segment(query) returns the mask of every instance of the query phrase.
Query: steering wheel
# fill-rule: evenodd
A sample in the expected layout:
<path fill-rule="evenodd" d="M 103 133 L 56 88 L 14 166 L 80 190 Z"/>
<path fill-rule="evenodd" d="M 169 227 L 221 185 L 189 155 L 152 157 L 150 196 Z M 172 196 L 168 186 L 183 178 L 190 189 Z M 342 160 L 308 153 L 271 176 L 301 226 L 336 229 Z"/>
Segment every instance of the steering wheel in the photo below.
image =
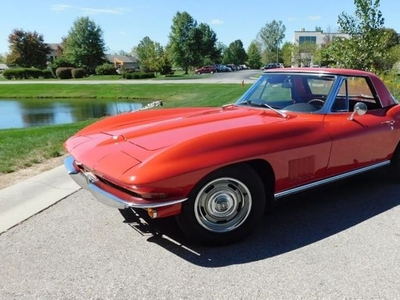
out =
<path fill-rule="evenodd" d="M 325 102 L 321 99 L 320 99 L 314 98 L 316 99 L 312 99 L 307 102 L 307 103 L 317 107 L 320 108 L 324 105 Z"/>

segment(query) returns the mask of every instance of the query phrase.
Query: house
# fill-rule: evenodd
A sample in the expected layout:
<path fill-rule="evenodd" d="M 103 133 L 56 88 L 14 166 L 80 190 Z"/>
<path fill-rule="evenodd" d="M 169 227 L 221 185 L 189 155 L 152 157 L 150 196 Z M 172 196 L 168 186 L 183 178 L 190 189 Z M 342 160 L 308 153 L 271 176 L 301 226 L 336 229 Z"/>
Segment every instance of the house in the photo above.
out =
<path fill-rule="evenodd" d="M 61 44 L 54 43 L 50 43 L 46 45 L 49 47 L 50 51 L 50 53 L 46 55 L 47 59 L 47 61 L 52 62 L 58 57 L 61 56 L 63 49 L 61 45 Z"/>
<path fill-rule="evenodd" d="M 0 62 L 0 75 L 4 70 L 8 69 L 8 66 L 5 64 L 1 64 Z"/>
<path fill-rule="evenodd" d="M 115 69 L 118 70 L 128 69 L 132 69 L 134 70 L 139 69 L 139 63 L 136 57 L 125 55 L 107 55 L 107 59 L 110 63 L 114 64 Z"/>

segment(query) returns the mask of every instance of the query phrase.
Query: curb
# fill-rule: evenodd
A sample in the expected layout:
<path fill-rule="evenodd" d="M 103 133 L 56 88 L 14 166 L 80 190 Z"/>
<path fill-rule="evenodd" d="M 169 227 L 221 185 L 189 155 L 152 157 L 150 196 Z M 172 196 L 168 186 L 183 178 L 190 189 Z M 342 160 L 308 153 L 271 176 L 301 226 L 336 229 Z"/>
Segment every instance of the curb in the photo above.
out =
<path fill-rule="evenodd" d="M 56 168 L 35 176 L 15 185 L 0 190 L 0 234 L 1 234 L 25 220 L 49 207 L 80 189 L 80 188 L 69 176 L 64 166 L 60 166 Z"/>

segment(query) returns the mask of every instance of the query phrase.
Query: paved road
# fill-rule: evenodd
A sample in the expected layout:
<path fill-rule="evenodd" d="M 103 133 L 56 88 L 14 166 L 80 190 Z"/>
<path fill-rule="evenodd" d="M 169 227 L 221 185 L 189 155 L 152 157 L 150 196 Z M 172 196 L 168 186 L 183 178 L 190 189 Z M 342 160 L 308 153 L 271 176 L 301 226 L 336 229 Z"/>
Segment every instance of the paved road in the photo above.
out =
<path fill-rule="evenodd" d="M 135 80 L 127 80 L 123 79 L 119 80 L 6 80 L 0 81 L 0 84 L 47 84 L 149 84 L 182 83 L 190 84 L 191 83 L 236 83 L 241 84 L 243 80 L 245 84 L 254 82 L 256 77 L 263 71 L 259 70 L 242 70 L 240 71 L 221 73 L 211 74 L 205 74 L 199 75 L 194 79 L 172 79 L 164 80 L 166 79 L 159 80 L 155 79 Z"/>
<path fill-rule="evenodd" d="M 162 220 L 150 226 L 124 223 L 117 210 L 111 209 L 97 202 L 85 190 L 77 192 L 1 235 L 0 240 L 0 299 L 279 299 L 400 299 L 400 185 L 390 183 L 384 169 L 370 174 L 359 176 L 345 183 L 340 183 L 291 197 L 264 218 L 256 232 L 243 242 L 223 247 L 209 248 L 188 244 L 171 220 Z"/>

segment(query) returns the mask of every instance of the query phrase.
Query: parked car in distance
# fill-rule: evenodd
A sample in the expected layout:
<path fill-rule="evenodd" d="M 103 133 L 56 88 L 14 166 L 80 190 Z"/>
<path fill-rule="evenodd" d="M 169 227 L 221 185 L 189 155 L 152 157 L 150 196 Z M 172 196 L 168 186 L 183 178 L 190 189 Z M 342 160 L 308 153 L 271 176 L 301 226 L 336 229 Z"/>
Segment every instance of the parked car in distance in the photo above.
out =
<path fill-rule="evenodd" d="M 226 64 L 226 66 L 230 68 L 232 71 L 236 71 L 237 70 L 237 66 L 234 64 Z"/>
<path fill-rule="evenodd" d="M 209 73 L 213 74 L 216 73 L 216 69 L 215 66 L 211 66 L 211 65 L 209 66 L 203 66 L 195 69 L 195 72 L 196 74 Z"/>
<path fill-rule="evenodd" d="M 356 70 L 321 68 L 276 68 L 264 71 L 261 76 L 235 103 L 217 107 L 160 108 L 137 111 L 106 118 L 84 128 L 66 141 L 65 146 L 70 155 L 64 161 L 70 175 L 80 186 L 89 191 L 100 201 L 111 207 L 118 208 L 127 221 L 134 219 L 138 211 L 146 211 L 151 218 L 175 217 L 182 231 L 193 241 L 210 244 L 224 244 L 237 241 L 249 235 L 268 209 L 283 197 L 385 166 L 391 173 L 391 178 L 400 181 L 400 106 L 381 79 L 372 73 Z"/>
<path fill-rule="evenodd" d="M 278 68 L 281 68 L 282 66 L 281 64 L 277 63 L 270 63 L 266 65 L 263 67 L 263 70 Z"/>
<path fill-rule="evenodd" d="M 225 65 L 221 64 L 220 64 L 216 64 L 215 67 L 217 72 L 230 72 L 233 70 Z"/>

